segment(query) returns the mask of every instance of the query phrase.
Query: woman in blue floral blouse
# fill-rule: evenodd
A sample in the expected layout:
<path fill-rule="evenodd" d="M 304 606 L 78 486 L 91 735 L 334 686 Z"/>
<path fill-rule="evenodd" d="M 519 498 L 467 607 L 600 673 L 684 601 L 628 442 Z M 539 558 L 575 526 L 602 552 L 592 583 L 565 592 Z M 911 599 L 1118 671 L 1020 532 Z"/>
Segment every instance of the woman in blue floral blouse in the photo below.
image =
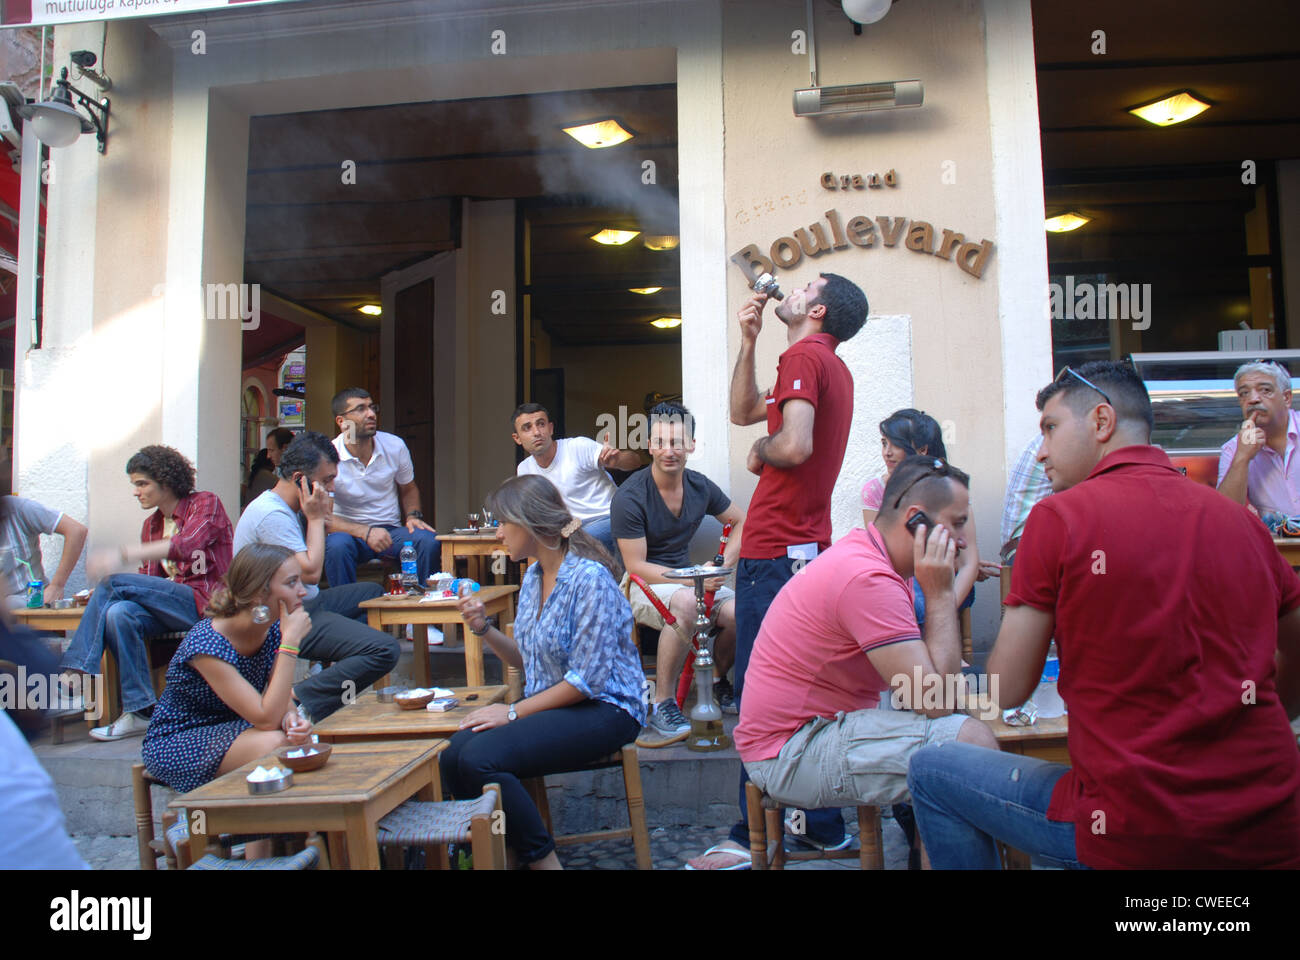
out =
<path fill-rule="evenodd" d="M 545 478 L 526 474 L 508 480 L 489 496 L 485 505 L 500 521 L 497 535 L 512 559 L 537 558 L 523 578 L 512 640 L 487 623 L 483 603 L 470 594 L 460 600 L 460 611 L 471 631 L 482 637 L 504 663 L 525 671 L 525 697 L 516 703 L 487 705 L 468 715 L 440 758 L 443 783 L 455 798 L 478 796 L 487 782 L 500 783 L 508 843 L 521 863 L 535 869 L 561 869 L 554 842 L 520 780 L 575 769 L 614 752 L 637 737 L 645 718 L 644 675 L 632 638 L 632 612 L 613 575 L 613 561 L 602 545 L 581 530 L 555 486 Z"/>

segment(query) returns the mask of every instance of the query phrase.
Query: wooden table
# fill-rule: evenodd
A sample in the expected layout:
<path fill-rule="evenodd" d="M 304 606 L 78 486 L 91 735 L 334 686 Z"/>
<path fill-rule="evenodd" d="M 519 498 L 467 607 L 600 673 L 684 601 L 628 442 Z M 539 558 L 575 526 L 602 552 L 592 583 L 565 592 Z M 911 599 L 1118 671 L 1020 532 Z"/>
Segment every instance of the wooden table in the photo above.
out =
<path fill-rule="evenodd" d="M 1278 550 L 1285 560 L 1294 568 L 1300 568 L 1300 538 L 1280 538 L 1274 537 L 1273 541 Z"/>
<path fill-rule="evenodd" d="M 441 544 L 441 571 L 455 574 L 455 561 L 456 557 L 483 558 L 498 555 L 505 559 L 509 558 L 501 542 L 497 540 L 495 528 L 486 528 L 488 532 L 477 534 L 439 534 L 437 538 Z M 482 584 L 486 577 L 486 572 L 482 569 L 486 561 L 479 559 L 474 562 L 479 568 L 476 577 Z M 504 584 L 504 573 L 492 572 L 497 585 Z"/>
<path fill-rule="evenodd" d="M 110 720 L 116 717 L 120 711 L 119 685 L 117 679 L 116 660 L 105 653 L 101 663 L 102 684 L 98 698 L 84 696 L 84 719 L 88 728 L 94 729 L 105 717 Z M 74 605 L 70 608 L 59 610 L 42 607 L 38 608 L 19 607 L 9 610 L 15 621 L 42 632 L 58 632 L 69 635 L 78 629 L 86 607 Z M 65 722 L 77 720 L 77 713 L 51 715 L 52 740 L 56 745 L 63 742 Z M 109 675 L 110 668 L 112 672 L 112 684 Z"/>
<path fill-rule="evenodd" d="M 86 608 L 86 606 L 74 606 L 64 610 L 45 608 L 29 608 L 23 607 L 11 609 L 10 612 L 16 621 L 43 631 L 75 632 L 79 626 Z"/>
<path fill-rule="evenodd" d="M 984 721 L 992 729 L 1001 750 L 1051 762 L 1069 765 L 1070 761 L 1067 745 L 1068 725 L 1068 714 L 1057 718 L 1040 719 L 1028 726 L 1012 726 L 1003 722 L 1000 717 Z M 1030 869 L 1030 856 L 1003 844 L 1006 869 Z"/>
<path fill-rule="evenodd" d="M 432 686 L 428 649 L 428 625 L 443 625 L 445 642 L 455 639 L 451 628 L 465 624 L 459 613 L 456 597 L 423 604 L 419 598 L 405 595 L 386 595 L 360 604 L 367 613 L 369 627 L 382 630 L 386 626 L 411 624 L 414 628 L 413 672 L 416 686 Z M 477 596 L 484 604 L 487 616 L 500 615 L 502 629 L 514 620 L 514 595 L 520 588 L 515 585 L 483 586 Z M 484 686 L 483 641 L 466 628 L 463 632 L 467 685 L 473 687 Z"/>
<path fill-rule="evenodd" d="M 294 774 L 294 784 L 280 794 L 250 795 L 245 778 L 257 765 L 275 761 L 272 754 L 245 765 L 171 801 L 168 808 L 185 808 L 191 828 L 191 847 L 195 860 L 203 854 L 209 839 L 225 834 L 290 833 L 320 832 L 327 834 L 332 868 L 380 869 L 376 824 L 406 799 L 441 800 L 441 790 L 437 758 L 446 745 L 446 740 L 413 741 L 335 744 L 328 762 L 316 771 Z"/>
<path fill-rule="evenodd" d="M 431 712 L 426 709 L 404 711 L 395 703 L 380 703 L 374 691 L 366 692 L 350 704 L 336 711 L 313 728 L 321 741 L 336 743 L 381 740 L 388 741 L 418 739 L 449 738 L 458 731 L 460 722 L 472 711 L 486 705 L 503 701 L 507 690 L 505 685 L 451 688 L 461 702 L 455 709 L 444 712 Z M 466 696 L 477 694 L 477 700 L 467 701 Z"/>

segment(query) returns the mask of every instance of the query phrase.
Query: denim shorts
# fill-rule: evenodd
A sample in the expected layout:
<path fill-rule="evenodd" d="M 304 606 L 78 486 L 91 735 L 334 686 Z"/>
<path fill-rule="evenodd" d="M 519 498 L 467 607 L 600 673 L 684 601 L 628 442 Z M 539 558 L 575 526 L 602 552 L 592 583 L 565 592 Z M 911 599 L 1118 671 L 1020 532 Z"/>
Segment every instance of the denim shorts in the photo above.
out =
<path fill-rule="evenodd" d="M 889 711 L 872 708 L 851 713 L 839 712 L 834 719 L 815 717 L 795 732 L 775 758 L 745 763 L 750 779 L 780 804 L 804 808 L 841 807 L 860 804 L 882 805 L 909 801 L 907 777 L 911 755 L 923 746 L 953 741 L 967 717 L 961 713 L 932 719 L 911 711 Z"/>

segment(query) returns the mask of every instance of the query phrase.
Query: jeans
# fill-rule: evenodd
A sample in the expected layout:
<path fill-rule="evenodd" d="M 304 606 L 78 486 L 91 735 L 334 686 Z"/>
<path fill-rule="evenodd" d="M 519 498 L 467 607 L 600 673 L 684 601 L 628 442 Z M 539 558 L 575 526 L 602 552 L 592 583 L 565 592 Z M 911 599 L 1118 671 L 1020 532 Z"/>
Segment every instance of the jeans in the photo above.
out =
<path fill-rule="evenodd" d="M 736 648 L 733 686 L 736 703 L 741 705 L 745 672 L 763 618 L 780 589 L 794 576 L 793 560 L 787 557 L 769 559 L 740 559 L 736 576 Z M 844 834 L 843 816 L 837 807 L 806 811 L 806 836 L 821 843 L 834 844 L 842 841 Z M 749 841 L 748 819 L 745 785 L 750 779 L 742 763 L 739 785 L 739 821 L 730 829 L 730 840 L 747 848 Z"/>
<path fill-rule="evenodd" d="M 610 517 L 607 515 L 586 521 L 582 525 L 582 530 L 602 543 L 611 554 L 617 563 L 621 563 L 621 558 L 612 534 Z"/>
<path fill-rule="evenodd" d="M 438 572 L 441 562 L 441 546 L 434 532 L 418 529 L 411 533 L 404 525 L 375 525 L 391 534 L 392 542 L 384 552 L 378 554 L 362 539 L 343 532 L 327 533 L 325 545 L 324 574 L 332 588 L 356 583 L 356 567 L 377 557 L 398 558 L 406 540 L 411 540 L 417 555 L 417 570 L 420 584 L 424 586 L 430 573 Z"/>
<path fill-rule="evenodd" d="M 1087 869 L 1076 858 L 1075 823 L 1048 820 L 1046 814 L 1056 782 L 1069 770 L 1065 765 L 993 750 L 965 743 L 954 742 L 920 748 L 911 759 L 908 778 L 917 825 L 934 869 L 999 869 L 1000 862 L 995 839 L 1033 856 L 1036 861 L 1070 869 Z"/>
<path fill-rule="evenodd" d="M 144 711 L 155 703 L 146 638 L 163 633 L 189 630 L 199 619 L 194 592 L 191 587 L 160 577 L 125 572 L 107 577 L 93 592 L 79 626 L 63 656 L 61 667 L 75 669 L 88 674 L 98 674 L 102 654 L 106 648 L 118 662 L 123 711 Z"/>
<path fill-rule="evenodd" d="M 312 626 L 300 646 L 300 658 L 307 660 L 331 661 L 333 665 L 297 684 L 293 692 L 313 721 L 318 722 L 357 697 L 363 690 L 392 669 L 400 656 L 400 645 L 393 636 L 363 624 L 365 614 L 357 605 L 382 594 L 379 584 L 366 582 L 325 589 L 303 604 L 312 621 Z"/>
<path fill-rule="evenodd" d="M 521 864 L 545 859 L 556 847 L 537 808 L 520 781 L 525 779 L 575 770 L 608 755 L 636 739 L 640 726 L 627 711 L 606 702 L 589 699 L 571 706 L 546 710 L 486 731 L 462 730 L 452 737 L 439 759 L 443 785 L 455 799 L 472 799 L 480 795 L 486 783 L 499 783 L 506 827 L 506 842 L 514 849 Z"/>

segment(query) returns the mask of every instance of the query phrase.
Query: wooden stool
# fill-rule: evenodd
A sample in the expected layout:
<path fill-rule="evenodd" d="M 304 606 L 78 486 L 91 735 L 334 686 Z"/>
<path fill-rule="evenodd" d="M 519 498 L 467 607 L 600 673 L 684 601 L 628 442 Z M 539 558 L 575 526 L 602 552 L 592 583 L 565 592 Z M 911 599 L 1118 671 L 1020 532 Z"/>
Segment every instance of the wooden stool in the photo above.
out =
<path fill-rule="evenodd" d="M 140 870 L 157 870 L 157 857 L 165 856 L 168 869 L 177 869 L 176 855 L 164 840 L 155 837 L 151 792 L 153 786 L 164 786 L 150 774 L 141 762 L 132 765 L 132 787 Z M 164 832 L 174 818 L 174 814 L 164 815 Z"/>
<path fill-rule="evenodd" d="M 636 744 L 627 744 L 614 754 L 578 769 L 583 771 L 622 767 L 629 821 L 629 827 L 560 836 L 555 835 L 551 818 L 544 777 L 531 778 L 523 781 L 523 785 L 534 801 L 557 847 L 609 839 L 630 837 L 633 842 L 638 870 L 653 870 L 648 831 L 645 819 L 644 802 Z"/>
<path fill-rule="evenodd" d="M 427 801 L 409 800 L 397 807 L 377 823 L 377 839 L 380 846 L 394 851 L 401 847 L 419 846 L 425 848 L 426 864 L 448 870 L 447 844 L 470 842 L 475 870 L 505 869 L 504 831 L 499 825 L 504 823 L 501 805 L 499 783 L 485 784 L 481 797 L 463 801 Z M 389 866 L 398 866 L 396 862 L 390 859 Z"/>
<path fill-rule="evenodd" d="M 872 805 L 857 805 L 860 849 L 856 854 L 852 851 L 825 851 L 813 850 L 787 853 L 784 848 L 784 832 L 782 807 L 751 782 L 746 782 L 746 795 L 752 865 L 753 870 L 783 870 L 786 861 L 858 858 L 862 870 L 884 870 L 883 846 L 879 808 Z M 768 854 L 769 840 L 775 837 L 775 850 L 769 861 Z"/>

